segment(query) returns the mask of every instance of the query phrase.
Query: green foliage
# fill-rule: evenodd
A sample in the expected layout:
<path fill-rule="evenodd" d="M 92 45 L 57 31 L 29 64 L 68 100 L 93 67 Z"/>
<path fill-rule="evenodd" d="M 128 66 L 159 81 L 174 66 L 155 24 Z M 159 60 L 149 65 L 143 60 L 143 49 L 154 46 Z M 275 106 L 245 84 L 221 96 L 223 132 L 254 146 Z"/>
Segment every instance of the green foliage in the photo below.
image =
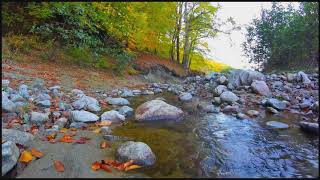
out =
<path fill-rule="evenodd" d="M 274 2 L 271 10 L 262 10 L 261 17 L 253 20 L 253 21 L 247 29 L 246 41 L 243 45 L 246 56 L 250 57 L 250 62 L 256 63 L 260 69 L 269 71 L 275 68 L 283 70 L 295 68 L 297 67 L 302 68 L 316 66 L 319 60 L 319 51 L 318 53 L 319 45 L 319 27 L 318 2 L 306 2 L 300 3 L 300 9 L 296 10 L 291 7 L 285 8 L 279 3 Z"/>

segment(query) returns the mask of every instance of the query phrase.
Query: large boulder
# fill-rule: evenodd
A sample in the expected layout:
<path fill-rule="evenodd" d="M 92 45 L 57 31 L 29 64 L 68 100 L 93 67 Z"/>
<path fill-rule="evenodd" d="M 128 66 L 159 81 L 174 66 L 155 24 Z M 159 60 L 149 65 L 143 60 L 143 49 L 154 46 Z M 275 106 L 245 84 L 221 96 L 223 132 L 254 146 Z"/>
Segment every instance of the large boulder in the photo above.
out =
<path fill-rule="evenodd" d="M 234 87 L 249 85 L 254 81 L 252 80 L 260 80 L 264 81 L 265 80 L 265 76 L 261 73 L 256 71 L 249 70 L 245 70 L 235 69 L 237 70 L 232 70 L 229 72 L 228 79 L 229 84 L 230 84 Z"/>
<path fill-rule="evenodd" d="M 262 81 L 254 80 L 251 85 L 251 87 L 253 90 L 255 92 L 261 95 L 266 96 L 270 96 L 270 94 L 271 94 L 269 89 L 266 83 L 264 82 L 266 81 Z"/>
<path fill-rule="evenodd" d="M 11 141 L 6 141 L 8 142 L 2 143 L 2 176 L 3 176 L 15 166 L 19 157 L 20 153 L 18 148 L 15 143 Z"/>
<path fill-rule="evenodd" d="M 43 113 L 35 112 L 31 112 L 31 119 L 30 119 L 32 123 L 38 124 L 38 125 L 43 123 L 48 120 L 49 120 L 49 114 L 51 113 Z"/>
<path fill-rule="evenodd" d="M 127 142 L 126 142 L 119 147 L 116 152 L 116 158 L 121 162 L 126 162 L 130 160 L 133 160 L 135 165 L 136 164 L 142 166 L 150 166 L 154 164 L 156 160 L 156 158 L 150 147 L 146 144 L 142 142 L 139 142 L 129 141 Z"/>
<path fill-rule="evenodd" d="M 2 129 L 2 140 L 11 141 L 15 143 L 17 143 L 22 145 L 26 147 L 28 147 L 33 139 L 34 139 L 34 136 L 31 134 L 26 132 L 18 131 L 20 130 L 8 129 Z"/>
<path fill-rule="evenodd" d="M 98 120 L 99 118 L 98 116 L 90 112 L 82 110 L 80 111 L 75 110 L 77 111 L 71 111 L 70 116 L 71 120 L 78 122 L 94 122 Z"/>
<path fill-rule="evenodd" d="M 2 110 L 4 110 L 6 112 L 15 112 L 16 108 L 16 106 L 10 99 L 9 101 L 8 94 L 4 91 L 2 91 Z"/>
<path fill-rule="evenodd" d="M 111 111 L 104 112 L 101 116 L 101 120 L 103 121 L 104 120 L 108 120 L 113 122 L 114 123 L 119 123 L 124 121 L 125 120 L 125 116 L 120 114 L 119 112 L 115 110 L 111 110 Z"/>
<path fill-rule="evenodd" d="M 222 102 L 226 102 L 230 104 L 231 104 L 239 100 L 239 97 L 230 91 L 227 91 L 223 92 L 220 96 L 220 98 Z"/>
<path fill-rule="evenodd" d="M 166 103 L 166 102 L 159 100 L 152 100 L 142 104 L 136 109 L 135 114 L 135 119 L 139 121 L 159 120 L 177 120 L 181 118 L 183 114 L 183 112 L 181 109 Z"/>
<path fill-rule="evenodd" d="M 72 103 L 72 105 L 75 109 L 80 110 L 82 109 L 94 112 L 97 112 L 101 110 L 101 108 L 98 101 L 94 98 L 89 96 L 83 95 L 83 96 L 79 98 L 79 99 Z"/>
<path fill-rule="evenodd" d="M 130 103 L 127 99 L 121 98 L 109 98 L 111 97 L 108 98 L 105 100 L 109 103 L 107 104 L 116 105 L 130 105 Z"/>
<path fill-rule="evenodd" d="M 179 99 L 182 101 L 189 101 L 193 98 L 192 97 L 191 93 L 185 92 L 186 93 L 182 93 L 179 95 Z"/>

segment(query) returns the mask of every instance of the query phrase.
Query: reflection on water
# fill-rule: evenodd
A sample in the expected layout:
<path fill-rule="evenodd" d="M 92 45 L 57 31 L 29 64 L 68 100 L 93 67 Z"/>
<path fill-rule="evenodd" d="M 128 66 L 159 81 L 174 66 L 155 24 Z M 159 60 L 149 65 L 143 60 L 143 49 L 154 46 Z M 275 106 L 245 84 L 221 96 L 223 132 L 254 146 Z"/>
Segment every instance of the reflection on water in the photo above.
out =
<path fill-rule="evenodd" d="M 299 128 L 293 125 L 294 120 L 290 119 L 281 119 L 281 121 L 289 124 L 291 128 L 284 130 L 273 130 L 265 126 L 265 122 L 277 117 L 266 116 L 264 119 L 240 120 L 233 117 L 222 114 L 201 114 L 194 112 L 182 121 L 178 122 L 135 122 L 133 117 L 127 125 L 115 129 L 114 134 L 131 137 L 138 141 L 142 141 L 149 145 L 156 155 L 157 161 L 155 165 L 151 167 L 138 170 L 152 177 L 316 177 L 319 175 L 318 170 L 318 148 L 319 142 L 317 137 L 309 136 L 300 131 Z M 130 100 L 134 109 L 145 101 L 159 97 L 164 97 L 168 103 L 182 108 L 186 111 L 184 105 L 180 103 L 174 95 L 167 93 L 164 93 L 153 96 L 134 97 Z"/>

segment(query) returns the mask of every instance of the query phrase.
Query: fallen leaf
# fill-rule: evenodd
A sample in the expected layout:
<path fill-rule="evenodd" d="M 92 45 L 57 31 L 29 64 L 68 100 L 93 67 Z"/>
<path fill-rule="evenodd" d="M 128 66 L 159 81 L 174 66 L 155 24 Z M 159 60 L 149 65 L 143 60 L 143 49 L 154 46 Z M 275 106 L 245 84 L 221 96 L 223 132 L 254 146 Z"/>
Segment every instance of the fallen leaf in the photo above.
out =
<path fill-rule="evenodd" d="M 61 128 L 59 132 L 61 133 L 64 133 L 68 131 L 68 129 L 67 128 L 63 128 L 62 129 Z"/>
<path fill-rule="evenodd" d="M 77 129 L 75 128 L 70 128 L 71 131 L 77 131 Z"/>
<path fill-rule="evenodd" d="M 65 135 L 59 139 L 59 142 L 64 142 L 69 143 L 74 142 L 74 141 L 71 136 L 67 135 Z"/>
<path fill-rule="evenodd" d="M 63 163 L 62 162 L 57 160 L 53 160 L 54 166 L 57 172 L 64 172 L 64 168 L 65 170 Z"/>
<path fill-rule="evenodd" d="M 91 166 L 91 168 L 95 171 L 99 169 L 100 169 L 101 165 L 102 164 L 97 161 L 95 161 Z"/>
<path fill-rule="evenodd" d="M 112 165 L 110 166 L 116 167 L 120 165 L 121 165 L 121 163 L 116 161 L 117 160 L 108 160 L 106 159 L 102 161 L 106 164 Z"/>
<path fill-rule="evenodd" d="M 24 150 L 21 154 L 20 159 L 19 157 L 19 162 L 23 162 L 27 163 L 33 159 L 33 158 L 32 154 L 28 151 Z"/>
<path fill-rule="evenodd" d="M 102 164 L 101 163 L 100 168 L 107 172 L 111 173 L 112 172 L 110 168 L 109 168 L 107 164 Z"/>
<path fill-rule="evenodd" d="M 55 139 L 52 139 L 48 142 L 52 144 L 53 144 L 57 142 Z"/>
<path fill-rule="evenodd" d="M 43 153 L 38 150 L 34 148 L 33 147 L 30 151 L 32 155 L 38 158 L 41 158 L 43 155 Z"/>
<path fill-rule="evenodd" d="M 100 148 L 103 149 L 107 148 L 108 147 L 108 143 L 106 141 L 102 141 L 100 145 Z"/>
<path fill-rule="evenodd" d="M 81 137 L 78 139 L 73 141 L 76 143 L 81 144 L 82 144 L 86 143 L 90 138 L 85 137 Z"/>
<path fill-rule="evenodd" d="M 124 169 L 125 168 L 132 165 L 134 161 L 132 160 L 129 161 L 123 164 Z"/>
<path fill-rule="evenodd" d="M 125 170 L 126 171 L 134 169 L 141 168 L 141 166 L 137 165 L 133 165 L 126 167 Z"/>
<path fill-rule="evenodd" d="M 110 126 L 112 123 L 112 121 L 106 120 L 103 121 L 95 123 L 97 126 Z"/>
<path fill-rule="evenodd" d="M 49 141 L 52 139 L 56 139 L 55 138 L 57 134 L 58 133 L 53 133 L 51 134 L 50 134 L 46 136 Z"/>

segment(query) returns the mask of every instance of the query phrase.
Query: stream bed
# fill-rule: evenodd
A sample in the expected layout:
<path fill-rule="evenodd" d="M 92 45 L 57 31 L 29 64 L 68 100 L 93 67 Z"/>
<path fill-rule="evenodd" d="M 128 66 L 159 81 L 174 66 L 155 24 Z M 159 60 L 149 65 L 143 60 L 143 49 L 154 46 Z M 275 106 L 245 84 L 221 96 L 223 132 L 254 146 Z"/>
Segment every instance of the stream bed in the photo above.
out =
<path fill-rule="evenodd" d="M 302 132 L 296 124 L 299 117 L 292 114 L 281 113 L 283 116 L 267 115 L 262 118 L 246 119 L 240 120 L 234 117 L 220 113 L 216 114 L 210 113 L 207 114 L 198 112 L 191 103 L 183 103 L 179 101 L 177 96 L 167 92 L 160 94 L 128 98 L 131 103 L 131 107 L 135 109 L 141 104 L 147 101 L 160 97 L 165 98 L 166 102 L 170 104 L 181 108 L 186 114 L 183 120 L 177 122 L 173 121 L 136 122 L 132 116 L 126 125 L 118 127 L 113 130 L 114 135 L 124 136 L 132 138 L 136 141 L 140 141 L 149 145 L 156 156 L 156 162 L 153 166 L 135 170 L 151 177 L 241 177 L 318 177 L 319 164 L 318 160 L 319 148 L 319 141 L 317 136 L 311 136 Z M 289 129 L 279 130 L 271 129 L 266 126 L 266 122 L 272 120 L 283 122 L 289 125 Z"/>

